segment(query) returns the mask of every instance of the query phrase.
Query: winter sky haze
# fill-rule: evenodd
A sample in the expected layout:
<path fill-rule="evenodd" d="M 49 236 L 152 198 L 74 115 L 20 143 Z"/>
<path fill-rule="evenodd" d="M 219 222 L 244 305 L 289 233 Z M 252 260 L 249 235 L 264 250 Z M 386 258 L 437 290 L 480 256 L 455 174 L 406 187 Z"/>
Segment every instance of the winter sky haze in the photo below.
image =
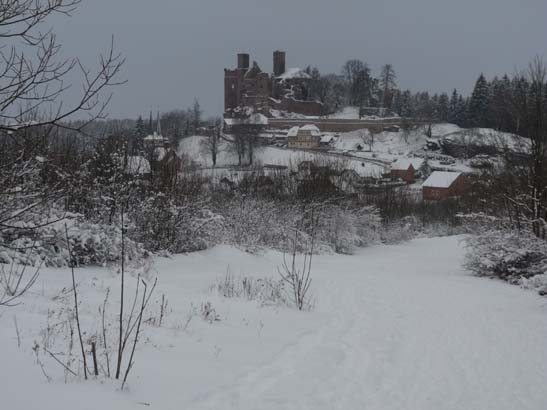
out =
<path fill-rule="evenodd" d="M 266 71 L 272 71 L 272 50 L 281 49 L 287 51 L 287 67 L 317 66 L 322 73 L 339 72 L 342 64 L 349 58 L 359 58 L 368 63 L 376 74 L 383 63 L 392 63 L 396 69 L 399 88 L 436 92 L 458 90 L 469 93 L 480 71 L 489 76 L 515 72 L 537 54 L 547 59 L 547 26 L 543 23 L 547 12 L 547 0 L 537 0 L 301 0 L 84 0 L 72 18 L 60 17 L 55 19 L 55 29 L 63 45 L 63 52 L 68 56 L 78 56 L 91 64 L 100 51 L 107 49 L 113 34 L 117 48 L 127 59 L 122 72 L 127 84 L 115 90 L 109 111 L 112 117 L 135 117 L 157 107 L 164 111 L 189 107 L 196 96 L 208 115 L 220 115 L 223 108 L 223 68 L 235 66 L 237 51 L 246 51 Z"/>

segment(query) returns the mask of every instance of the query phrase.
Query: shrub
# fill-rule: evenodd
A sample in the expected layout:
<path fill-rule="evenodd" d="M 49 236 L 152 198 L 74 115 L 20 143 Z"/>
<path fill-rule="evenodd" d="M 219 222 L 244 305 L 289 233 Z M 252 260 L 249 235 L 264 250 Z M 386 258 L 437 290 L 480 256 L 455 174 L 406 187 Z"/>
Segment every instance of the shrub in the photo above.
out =
<path fill-rule="evenodd" d="M 46 266 L 62 267 L 70 265 L 70 256 L 66 241 L 65 224 L 66 222 L 75 265 L 101 265 L 119 260 L 121 255 L 121 228 L 114 225 L 92 223 L 84 220 L 80 215 L 71 214 L 57 222 L 38 228 L 28 229 L 21 229 L 3 232 L 3 240 L 0 244 L 0 263 L 13 263 L 27 265 L 37 265 L 42 263 Z M 125 255 L 128 260 L 136 260 L 146 255 L 145 251 L 142 246 L 126 237 L 125 244 Z"/>
<path fill-rule="evenodd" d="M 219 242 L 218 239 L 219 225 L 222 221 L 221 217 L 213 213 L 207 206 L 206 202 L 202 200 L 196 200 L 184 205 L 179 205 L 167 195 L 159 193 L 146 199 L 131 210 L 130 217 L 133 222 L 129 231 L 129 236 L 141 243 L 149 250 L 153 252 L 166 251 L 174 253 L 191 252 L 205 249 Z"/>
<path fill-rule="evenodd" d="M 220 277 L 211 285 L 211 289 L 215 291 L 220 295 L 227 298 L 243 298 L 249 300 L 257 300 L 263 305 L 288 305 L 289 303 L 286 294 L 283 280 L 275 279 L 268 277 L 260 278 L 256 278 L 248 276 L 240 276 L 236 277 L 228 270 L 224 277 Z"/>
<path fill-rule="evenodd" d="M 465 266 L 477 275 L 484 276 L 497 277 L 517 284 L 522 278 L 530 278 L 547 272 L 547 242 L 537 238 L 531 233 L 520 232 L 513 230 L 493 230 L 467 237 L 467 252 Z"/>

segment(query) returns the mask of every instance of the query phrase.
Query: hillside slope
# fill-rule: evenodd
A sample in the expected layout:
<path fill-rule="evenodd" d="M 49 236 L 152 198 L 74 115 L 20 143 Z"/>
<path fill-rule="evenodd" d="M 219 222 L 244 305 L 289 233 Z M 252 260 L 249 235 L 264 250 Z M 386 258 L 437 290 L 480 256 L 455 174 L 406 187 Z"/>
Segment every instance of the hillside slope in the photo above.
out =
<path fill-rule="evenodd" d="M 364 249 L 354 256 L 325 255 L 315 258 L 313 292 L 316 308 L 311 312 L 300 312 L 284 307 L 260 307 L 258 303 L 239 299 L 225 299 L 210 290 L 210 285 L 230 267 L 231 272 L 259 277 L 274 276 L 283 256 L 273 252 L 256 257 L 225 246 L 173 259 L 158 259 L 150 275 L 158 275 L 160 283 L 156 297 L 165 294 L 171 310 L 162 326 L 146 326 L 128 391 L 117 391 L 118 384 L 108 380 L 64 383 L 60 367 L 51 358 L 41 357 L 52 382 L 47 384 L 31 349 L 35 340 L 41 341 L 48 311 L 58 309 L 58 295 L 70 282 L 70 271 L 46 269 L 24 303 L 5 312 L 0 318 L 0 349 L 4 371 L 0 372 L 0 384 L 3 388 L 2 409 L 52 409 L 59 410 L 113 408 L 120 410 L 140 408 L 161 409 L 290 409 L 455 410 L 459 409 L 504 410 L 544 410 L 547 406 L 545 387 L 547 380 L 547 307 L 543 298 L 501 282 L 471 276 L 460 267 L 463 251 L 456 237 L 417 240 L 407 244 Z M 117 275 L 105 269 L 77 269 L 85 327 L 92 323 L 106 286 L 116 287 Z M 219 317 L 213 324 L 196 317 L 184 328 L 189 309 L 209 301 Z M 14 316 L 21 332 L 21 348 L 17 346 Z"/>

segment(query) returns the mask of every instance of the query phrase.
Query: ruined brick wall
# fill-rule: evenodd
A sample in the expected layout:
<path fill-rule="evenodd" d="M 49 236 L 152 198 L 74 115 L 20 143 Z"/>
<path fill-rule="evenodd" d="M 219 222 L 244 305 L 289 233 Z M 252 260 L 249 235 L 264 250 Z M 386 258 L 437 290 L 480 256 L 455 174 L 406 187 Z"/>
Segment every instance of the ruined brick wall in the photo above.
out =
<path fill-rule="evenodd" d="M 229 109 L 237 107 L 238 103 L 239 84 L 237 70 L 231 70 L 225 69 L 224 88 L 224 107 L 225 111 Z"/>
<path fill-rule="evenodd" d="M 274 108 L 280 110 L 299 114 L 311 116 L 321 116 L 324 112 L 324 108 L 322 104 L 314 101 L 302 101 L 291 98 L 282 98 L 279 104 L 275 104 Z"/>
<path fill-rule="evenodd" d="M 269 128 L 274 129 L 287 129 L 296 126 L 301 126 L 309 124 L 315 125 L 323 132 L 327 132 L 338 133 L 354 131 L 364 129 L 377 128 L 381 121 L 363 120 L 339 119 L 319 118 L 297 119 L 271 118 L 269 121 Z M 403 121 L 402 119 L 384 119 L 381 123 L 382 127 L 397 125 L 401 125 Z"/>

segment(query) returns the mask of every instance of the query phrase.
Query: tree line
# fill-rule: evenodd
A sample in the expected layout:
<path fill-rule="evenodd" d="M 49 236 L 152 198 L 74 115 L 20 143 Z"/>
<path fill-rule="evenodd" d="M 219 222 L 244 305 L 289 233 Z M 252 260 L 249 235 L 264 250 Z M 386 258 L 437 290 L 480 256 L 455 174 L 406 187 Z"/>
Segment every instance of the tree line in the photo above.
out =
<path fill-rule="evenodd" d="M 378 115 L 397 115 L 402 117 L 415 118 L 433 122 L 450 122 L 466 128 L 491 128 L 505 132 L 520 133 L 522 119 L 516 114 L 533 86 L 526 72 L 510 75 L 496 76 L 489 80 L 481 73 L 475 83 L 471 95 L 465 96 L 455 88 L 452 92 L 432 93 L 425 91 L 414 92 L 398 88 L 396 71 L 391 63 L 383 65 L 378 76 L 374 76 L 368 64 L 358 59 L 350 59 L 344 63 L 339 73 L 321 74 L 318 68 L 308 66 L 305 70 L 311 77 L 308 93 L 311 99 L 319 101 L 325 105 L 327 112 L 333 113 L 347 106 L 359 107 L 360 116 L 367 114 L 367 108 L 375 108 Z"/>

